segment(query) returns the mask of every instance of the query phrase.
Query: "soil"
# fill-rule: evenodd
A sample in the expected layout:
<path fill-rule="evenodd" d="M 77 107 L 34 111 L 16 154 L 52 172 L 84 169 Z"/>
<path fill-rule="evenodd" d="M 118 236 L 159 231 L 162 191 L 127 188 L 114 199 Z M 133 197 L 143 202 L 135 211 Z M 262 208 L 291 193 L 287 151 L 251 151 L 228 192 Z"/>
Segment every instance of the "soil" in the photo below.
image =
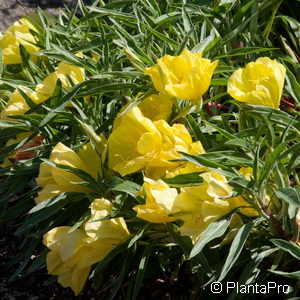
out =
<path fill-rule="evenodd" d="M 0 0 L 0 32 L 2 32 L 14 22 L 20 18 L 24 15 L 28 15 L 28 14 L 36 12 L 38 6 L 39 7 L 53 15 L 58 15 L 60 10 L 64 9 L 64 5 L 67 5 L 70 9 L 73 5 L 75 7 L 77 0 Z"/>
<path fill-rule="evenodd" d="M 22 243 L 21 239 L 15 236 L 10 228 L 5 228 L 1 227 L 0 230 L 0 300 L 7 300 L 54 300 L 58 299 L 69 300 L 76 299 L 76 298 L 70 289 L 62 288 L 59 284 L 55 283 L 45 284 L 50 278 L 45 269 L 18 280 L 11 281 L 10 278 L 17 267 L 17 264 L 12 268 L 7 268 L 7 265 L 19 251 L 18 246 Z"/>

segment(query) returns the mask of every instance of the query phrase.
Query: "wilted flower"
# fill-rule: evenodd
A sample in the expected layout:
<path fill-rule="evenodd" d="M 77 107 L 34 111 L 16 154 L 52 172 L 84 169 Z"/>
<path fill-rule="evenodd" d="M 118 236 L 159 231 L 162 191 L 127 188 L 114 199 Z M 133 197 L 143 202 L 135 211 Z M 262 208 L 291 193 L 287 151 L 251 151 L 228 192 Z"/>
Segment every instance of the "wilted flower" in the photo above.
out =
<path fill-rule="evenodd" d="M 26 143 L 20 148 L 16 151 L 4 159 L 4 163 L 0 165 L 2 167 L 6 167 L 16 163 L 21 160 L 27 160 L 35 157 L 37 152 L 33 151 L 23 151 L 40 145 L 41 145 L 43 141 L 44 137 L 40 134 L 38 134 Z M 20 143 L 30 136 L 33 132 L 25 132 L 23 133 L 17 134 L 16 138 L 12 138 L 7 141 L 6 146 L 9 146 L 15 144 Z"/>
<path fill-rule="evenodd" d="M 109 167 L 123 175 L 133 173 L 145 169 L 147 177 L 154 178 L 159 178 L 163 176 L 169 171 L 183 164 L 182 162 L 172 162 L 170 160 L 182 157 L 177 151 L 188 152 L 192 149 L 193 142 L 190 135 L 186 128 L 181 124 L 175 124 L 171 127 L 168 123 L 163 120 L 153 122 L 144 116 L 138 107 L 134 107 L 132 110 L 116 119 L 113 131 L 108 139 L 109 153 Z"/>
<path fill-rule="evenodd" d="M 88 277 L 91 266 L 95 263 L 100 261 L 120 243 L 126 239 L 129 235 L 129 231 L 123 218 L 113 218 L 96 222 L 100 218 L 105 217 L 110 215 L 112 206 L 108 200 L 102 198 L 100 199 L 95 199 L 91 205 L 91 216 L 84 226 L 85 227 L 70 231 L 71 227 L 66 226 L 54 228 L 44 235 L 44 244 L 51 250 L 47 255 L 47 268 L 49 273 L 58 276 L 58 282 L 64 287 L 70 287 L 77 296 L 80 293 Z"/>
<path fill-rule="evenodd" d="M 57 167 L 52 166 L 45 162 L 41 162 L 39 175 L 36 179 L 37 184 L 43 188 L 38 194 L 38 197 L 34 200 L 38 203 L 65 192 L 87 191 L 87 188 L 76 183 L 82 182 L 84 180 L 72 173 Z M 76 153 L 71 149 L 59 142 L 52 151 L 49 160 L 55 163 L 79 169 L 91 175 L 95 179 L 102 175 L 101 163 L 101 159 L 90 143 L 85 144 L 80 151 Z"/>
<path fill-rule="evenodd" d="M 156 181 L 146 178 L 144 180 L 143 189 L 146 200 L 146 204 L 142 205 L 138 205 L 133 208 L 137 213 L 138 217 L 152 223 L 160 223 L 171 222 L 177 219 L 168 215 L 172 213 L 173 204 L 178 194 L 176 188 L 170 188 L 166 183 L 161 180 Z"/>
<path fill-rule="evenodd" d="M 286 70 L 284 66 L 276 61 L 266 57 L 262 57 L 253 62 L 248 63 L 245 68 L 236 70 L 228 80 L 228 93 L 235 99 L 239 101 L 254 105 L 258 105 L 269 106 L 275 108 L 279 108 L 284 82 Z"/>
<path fill-rule="evenodd" d="M 36 41 L 34 37 L 29 30 L 36 31 L 35 27 L 28 21 L 23 18 L 13 23 L 13 25 L 9 27 L 3 35 L 0 32 L 0 49 L 2 50 L 3 58 L 3 64 L 17 64 L 22 63 L 22 58 L 21 58 L 19 46 L 20 44 L 24 46 L 29 54 L 33 57 L 33 53 L 39 51 L 39 48 L 35 45 Z"/>
<path fill-rule="evenodd" d="M 201 53 L 192 53 L 188 50 L 184 49 L 179 56 L 174 56 L 166 55 L 159 59 L 158 58 L 157 64 L 145 70 L 145 74 L 150 76 L 156 89 L 160 92 L 171 96 L 195 102 L 199 102 L 204 93 L 208 90 L 214 70 L 219 62 L 217 61 L 211 62 L 211 60 L 203 58 Z"/>

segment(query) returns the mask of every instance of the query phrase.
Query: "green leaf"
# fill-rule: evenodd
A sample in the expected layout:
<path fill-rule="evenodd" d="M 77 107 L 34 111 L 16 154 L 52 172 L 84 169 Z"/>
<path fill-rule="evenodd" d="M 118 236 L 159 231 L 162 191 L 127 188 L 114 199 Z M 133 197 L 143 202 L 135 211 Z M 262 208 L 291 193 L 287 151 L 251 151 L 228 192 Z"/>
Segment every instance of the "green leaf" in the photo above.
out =
<path fill-rule="evenodd" d="M 146 270 L 148 262 L 153 250 L 156 245 L 158 241 L 159 240 L 155 240 L 145 247 L 143 254 L 138 267 L 138 271 L 136 275 L 135 276 L 135 281 L 132 298 L 130 299 L 136 299 L 140 290 L 142 283 Z"/>
<path fill-rule="evenodd" d="M 127 253 L 122 265 L 121 269 L 115 281 L 115 285 L 112 287 L 112 291 L 109 298 L 111 300 L 115 299 L 117 294 L 119 290 L 122 285 L 124 278 L 126 278 L 129 270 L 133 262 L 133 260 L 135 257 L 136 252 L 131 249 L 133 248 L 131 248 L 127 250 Z"/>
<path fill-rule="evenodd" d="M 3 68 L 4 64 L 3 63 L 3 56 L 1 48 L 0 50 L 0 78 L 2 78 Z"/>
<path fill-rule="evenodd" d="M 186 257 L 188 257 L 191 251 L 192 247 L 192 243 L 189 237 L 183 236 L 177 231 L 177 227 L 173 224 L 171 223 L 167 223 L 166 225 L 168 229 L 170 235 L 178 245 L 179 245 Z M 199 253 L 198 255 L 193 258 L 196 264 L 200 264 L 204 272 L 210 277 L 212 277 L 214 272 L 213 271 L 203 253 Z"/>
<path fill-rule="evenodd" d="M 287 144 L 286 142 L 283 143 L 278 145 L 272 152 L 265 162 L 263 166 L 259 177 L 258 184 L 258 188 L 261 188 L 265 181 L 266 180 L 273 169 L 276 163 L 277 163 L 278 157 L 282 152 L 285 148 Z"/>
<path fill-rule="evenodd" d="M 20 86 L 25 86 L 31 88 L 35 88 L 35 84 L 31 82 L 17 79 L 12 79 L 0 78 L 0 84 L 4 84 L 9 86 L 15 89 L 19 87 Z"/>
<path fill-rule="evenodd" d="M 228 54 L 223 54 L 215 57 L 215 59 L 218 59 L 228 57 L 241 56 L 253 53 L 256 53 L 270 51 L 278 50 L 280 48 L 266 47 L 244 47 L 242 48 L 234 49 L 227 53 Z"/>
<path fill-rule="evenodd" d="M 263 268 L 258 269 L 258 267 L 264 259 L 279 249 L 275 248 L 272 248 L 274 249 L 269 249 L 259 253 L 254 257 L 251 257 L 251 261 L 246 265 L 240 277 L 239 276 L 238 284 L 241 285 L 247 284 L 251 284 L 256 281 L 255 280 L 258 275 L 263 271 Z M 234 290 L 230 295 L 231 296 L 227 299 L 229 300 L 233 300 L 238 298 L 237 297 L 238 290 Z"/>
<path fill-rule="evenodd" d="M 300 278 L 300 271 L 292 272 L 291 273 L 287 272 L 280 271 L 274 270 L 268 270 L 269 272 L 279 275 L 289 278 L 295 279 L 299 280 Z"/>
<path fill-rule="evenodd" d="M 1 195 L 0 199 L 0 203 L 7 200 L 10 197 L 15 194 L 23 190 L 28 183 L 30 177 L 28 176 L 16 176 L 15 174 L 13 183 L 12 183 L 7 191 Z"/>
<path fill-rule="evenodd" d="M 287 75 L 286 79 L 288 84 L 287 87 L 288 90 L 296 101 L 297 101 L 298 107 L 300 107 L 300 85 L 298 81 L 290 70 L 287 67 Z"/>
<path fill-rule="evenodd" d="M 54 204 L 39 211 L 33 214 L 29 215 L 19 228 L 17 230 L 15 233 L 16 235 L 20 235 L 28 232 L 31 231 L 34 226 L 38 224 L 42 221 L 51 217 L 59 212 L 61 208 L 65 206 L 68 202 L 72 200 L 70 197 L 66 197 L 66 198 L 59 201 Z"/>
<path fill-rule="evenodd" d="M 11 280 L 15 280 L 21 273 L 27 265 L 28 263 L 29 262 L 34 250 L 40 242 L 38 238 L 34 238 L 27 242 L 27 245 L 26 250 L 24 253 L 20 253 L 20 255 L 23 258 L 21 263 L 15 271 L 9 278 Z"/>
<path fill-rule="evenodd" d="M 161 33 L 152 28 L 146 24 L 145 25 L 145 26 L 151 33 L 164 42 L 168 45 L 170 45 L 176 48 L 179 46 L 177 42 L 176 41 Z"/>
<path fill-rule="evenodd" d="M 275 191 L 275 195 L 280 199 L 283 200 L 289 204 L 294 206 L 300 208 L 300 194 L 299 189 L 288 187 L 290 188 L 281 188 Z"/>
<path fill-rule="evenodd" d="M 229 79 L 223 78 L 218 78 L 216 79 L 212 79 L 211 81 L 211 85 L 214 86 L 227 86 L 228 80 Z"/>
<path fill-rule="evenodd" d="M 238 146 L 239 147 L 243 147 L 247 149 L 251 150 L 253 147 L 250 142 L 244 139 L 239 138 L 235 138 L 230 140 L 229 140 L 224 143 L 227 145 L 234 146 L 234 147 Z"/>
<path fill-rule="evenodd" d="M 204 148 L 204 149 L 208 149 L 208 143 L 205 136 L 202 132 L 200 128 L 200 124 L 197 123 L 194 118 L 190 115 L 188 115 L 186 119 L 193 133 L 195 139 L 201 142 L 201 143 Z"/>
<path fill-rule="evenodd" d="M 82 127 L 84 131 L 89 138 L 92 145 L 94 149 L 100 157 L 104 160 L 106 155 L 106 141 L 103 135 L 97 135 L 95 132 L 95 131 L 92 126 L 87 124 L 76 118 L 76 119 Z"/>
<path fill-rule="evenodd" d="M 177 187 L 192 186 L 197 186 L 203 183 L 203 178 L 200 176 L 201 172 L 192 172 L 194 173 L 181 174 L 171 178 L 162 178 L 162 180 L 166 183 L 171 186 Z"/>
<path fill-rule="evenodd" d="M 122 116 L 128 112 L 134 107 L 138 105 L 140 103 L 145 99 L 152 95 L 154 92 L 155 91 L 152 90 L 148 91 L 144 94 L 140 96 L 139 96 L 128 104 L 125 108 L 125 109 L 120 112 L 117 117 L 118 118 Z"/>
<path fill-rule="evenodd" d="M 195 156 L 197 155 L 193 155 L 186 153 L 182 152 L 178 152 L 185 158 L 179 160 L 184 160 L 189 161 L 199 166 L 203 167 L 207 167 L 226 176 L 230 178 L 232 177 L 236 177 L 236 174 L 229 168 L 217 162 L 213 162 L 210 160 L 206 158 L 205 158 L 201 155 Z"/>
<path fill-rule="evenodd" d="M 38 204 L 29 211 L 28 214 L 31 214 L 36 212 L 47 207 L 49 207 L 62 200 L 63 199 L 65 199 L 67 195 L 66 193 L 63 193 L 59 195 L 48 199 L 43 201 L 42 202 Z"/>
<path fill-rule="evenodd" d="M 113 183 L 110 184 L 112 192 L 113 191 L 125 192 L 125 193 L 130 195 L 135 198 L 137 197 L 137 194 L 140 190 L 141 192 L 141 186 L 136 183 L 126 180 L 125 181 L 121 180 L 121 183 L 114 185 L 113 184 Z"/>
<path fill-rule="evenodd" d="M 25 101 L 27 105 L 31 108 L 35 107 L 36 105 L 37 104 L 33 101 L 32 100 L 21 88 L 17 88 L 18 93 L 20 94 Z"/>
<path fill-rule="evenodd" d="M 142 87 L 138 85 L 133 83 L 114 83 L 103 85 L 98 81 L 99 86 L 93 88 L 89 88 L 86 90 L 81 91 L 83 92 L 78 93 L 77 97 L 83 97 L 101 94 L 101 93 L 114 92 L 118 92 L 118 94 L 120 90 L 129 89 L 136 89 Z"/>
<path fill-rule="evenodd" d="M 46 257 L 49 252 L 49 249 L 47 248 L 45 248 L 36 258 L 30 266 L 27 271 L 26 275 L 28 275 L 39 270 L 45 266 L 46 262 Z"/>
<path fill-rule="evenodd" d="M 237 260 L 252 229 L 255 224 L 253 221 L 242 226 L 237 233 L 233 241 L 232 242 L 230 249 L 218 280 L 219 281 L 223 280 L 232 268 L 234 264 Z"/>
<path fill-rule="evenodd" d="M 300 260 L 300 247 L 296 244 L 293 242 L 291 242 L 279 239 L 271 239 L 271 242 L 278 247 L 286 252 L 290 253 L 293 256 L 299 260 Z"/>
<path fill-rule="evenodd" d="M 51 166 L 55 168 L 62 169 L 66 171 L 74 174 L 79 177 L 85 181 L 89 183 L 95 184 L 96 182 L 94 178 L 88 173 L 80 169 L 68 166 L 67 165 L 54 163 L 53 161 L 46 159 L 40 159 L 45 162 Z M 77 182 L 70 182 L 73 184 L 77 184 Z"/>
<path fill-rule="evenodd" d="M 128 20 L 136 22 L 137 20 L 137 19 L 133 14 L 121 12 L 104 8 L 90 6 L 87 8 L 91 11 L 98 13 L 97 16 L 106 16 L 113 17 L 119 19 L 123 19 L 127 21 Z"/>
<path fill-rule="evenodd" d="M 72 51 L 73 53 L 82 52 L 89 50 L 91 50 L 95 48 L 97 48 L 103 44 L 103 38 L 98 37 L 88 42 L 83 43 L 83 44 L 76 47 L 72 49 Z"/>
<path fill-rule="evenodd" d="M 144 236 L 145 232 L 147 232 L 147 231 L 152 224 L 150 223 L 146 224 L 135 236 L 133 236 L 128 245 L 128 248 L 132 247 L 140 238 Z"/>
<path fill-rule="evenodd" d="M 82 82 L 78 84 L 71 88 L 72 89 L 61 98 L 61 104 L 54 109 L 55 110 L 50 111 L 40 123 L 39 126 L 40 128 L 45 126 L 47 124 L 55 117 L 57 113 L 63 111 L 67 105 L 70 100 L 76 95 L 83 86 L 87 84 L 87 82 Z"/>
<path fill-rule="evenodd" d="M 221 219 L 223 220 L 219 220 L 212 223 L 204 230 L 199 239 L 195 244 L 190 254 L 190 258 L 192 258 L 200 253 L 206 244 L 207 244 L 214 239 L 219 237 L 223 235 L 226 231 L 229 225 L 230 221 L 229 219 Z"/>
<path fill-rule="evenodd" d="M 95 281 L 99 280 L 99 278 L 104 270 L 108 264 L 113 258 L 126 250 L 128 246 L 129 239 L 126 240 L 118 245 L 105 256 L 96 266 L 91 275 L 91 276 L 94 280 Z"/>

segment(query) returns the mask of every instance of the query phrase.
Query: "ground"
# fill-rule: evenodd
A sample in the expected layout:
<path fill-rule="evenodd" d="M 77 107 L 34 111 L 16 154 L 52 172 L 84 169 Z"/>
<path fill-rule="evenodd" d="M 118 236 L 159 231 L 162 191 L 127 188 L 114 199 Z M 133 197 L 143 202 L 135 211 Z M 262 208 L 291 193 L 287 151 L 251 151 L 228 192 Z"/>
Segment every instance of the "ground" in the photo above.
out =
<path fill-rule="evenodd" d="M 63 9 L 64 5 L 68 5 L 68 7 L 76 5 L 77 1 L 75 0 L 0 0 L 0 32 L 2 32 L 8 27 L 16 20 L 23 16 L 23 15 L 27 15 L 36 11 L 37 7 L 39 6 L 45 10 L 52 14 L 57 15 L 61 9 Z"/>

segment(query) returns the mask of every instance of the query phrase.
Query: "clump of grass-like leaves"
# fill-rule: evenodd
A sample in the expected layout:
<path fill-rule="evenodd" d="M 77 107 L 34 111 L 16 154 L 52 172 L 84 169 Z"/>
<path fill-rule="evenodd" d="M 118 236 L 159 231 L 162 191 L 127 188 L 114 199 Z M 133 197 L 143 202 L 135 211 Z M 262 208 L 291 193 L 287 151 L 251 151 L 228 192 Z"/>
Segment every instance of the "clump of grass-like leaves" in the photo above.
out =
<path fill-rule="evenodd" d="M 300 28 L 297 12 L 299 1 L 258 0 L 198 1 L 165 0 L 113 1 L 96 1 L 87 7 L 79 0 L 75 11 L 66 11 L 56 18 L 49 16 L 39 9 L 37 16 L 25 17 L 37 30 L 32 32 L 39 50 L 34 60 L 23 45 L 19 45 L 22 63 L 9 65 L 0 62 L 0 108 L 4 109 L 15 90 L 19 91 L 29 108 L 25 113 L 0 117 L 0 161 L 10 158 L 8 164 L 0 168 L 0 219 L 3 226 L 14 228 L 15 234 L 24 240 L 9 267 L 16 270 L 10 279 L 15 280 L 41 269 L 45 271 L 47 250 L 43 245 L 43 236 L 53 228 L 61 226 L 70 226 L 72 231 L 79 229 L 88 221 L 91 214 L 89 207 L 94 198 L 106 198 L 112 200 L 111 218 L 125 218 L 131 236 L 116 247 L 99 262 L 93 265 L 88 279 L 103 297 L 131 299 L 140 299 L 158 295 L 163 299 L 196 299 L 212 295 L 208 284 L 215 281 L 263 285 L 270 281 L 291 286 L 288 297 L 296 296 L 300 277 L 299 265 L 300 255 L 300 178 L 300 119 L 299 50 Z M 200 141 L 205 151 L 202 155 L 182 154 L 181 160 L 218 172 L 225 176 L 235 195 L 241 195 L 251 203 L 259 205 L 259 215 L 255 218 L 242 214 L 239 207 L 210 224 L 194 244 L 190 238 L 179 233 L 180 222 L 156 224 L 138 218 L 132 207 L 145 202 L 140 191 L 144 181 L 141 172 L 122 176 L 108 168 L 107 156 L 101 166 L 102 177 L 96 179 L 80 169 L 51 162 L 50 153 L 59 142 L 74 150 L 78 150 L 89 140 L 95 149 L 112 133 L 114 123 L 121 109 L 123 115 L 155 91 L 150 78 L 144 74 L 144 69 L 152 66 L 164 55 L 178 56 L 185 49 L 202 53 L 205 58 L 219 61 L 209 88 L 202 98 L 202 107 L 195 107 L 180 99 L 176 101 L 168 124 L 182 123 L 188 129 L 194 141 Z M 276 60 L 286 67 L 286 76 L 280 109 L 263 106 L 253 106 L 235 101 L 227 92 L 228 79 L 234 71 L 261 56 L 266 56 Z M 36 182 L 42 162 L 81 178 L 76 184 L 86 190 L 65 191 L 37 205 L 34 200 L 41 189 Z M 66 84 L 61 78 L 56 81 L 54 91 L 46 101 L 36 104 L 26 93 L 24 87 L 34 90 L 62 62 L 84 69 L 85 80 L 76 83 L 70 71 L 66 76 Z M 199 174 L 192 173 L 164 179 L 166 183 L 177 188 L 199 184 Z M 253 175 L 248 178 L 237 175 L 241 167 L 253 168 Z M 229 299 L 252 298 L 249 294 L 238 294 L 238 290 L 230 290 Z M 231 221 L 237 214 L 243 223 L 233 230 Z M 24 139 L 7 142 L 21 133 L 28 133 Z M 18 151 L 24 154 L 35 152 L 34 156 L 18 159 Z M 38 136 L 42 141 L 23 147 Z M 277 297 L 277 290 L 271 290 L 268 297 Z M 31 261 L 33 253 L 38 257 Z"/>

